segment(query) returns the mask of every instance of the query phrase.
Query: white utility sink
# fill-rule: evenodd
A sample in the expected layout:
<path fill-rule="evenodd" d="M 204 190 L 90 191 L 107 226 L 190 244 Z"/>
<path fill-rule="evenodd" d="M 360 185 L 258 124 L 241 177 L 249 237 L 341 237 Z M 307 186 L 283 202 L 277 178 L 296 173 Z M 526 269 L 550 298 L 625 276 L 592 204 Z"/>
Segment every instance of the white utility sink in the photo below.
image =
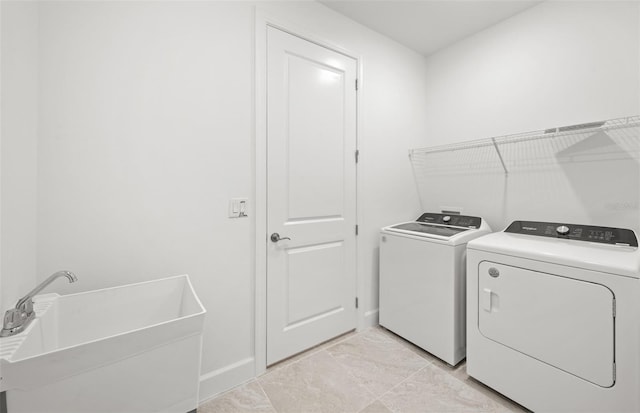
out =
<path fill-rule="evenodd" d="M 20 334 L 0 339 L 0 391 L 7 391 L 8 411 L 78 411 L 87 412 L 118 411 L 174 411 L 182 413 L 196 409 L 202 333 L 205 310 L 197 297 L 187 275 L 182 275 L 158 280 L 68 295 L 47 294 L 34 297 L 35 320 Z M 77 399 L 84 387 L 88 395 L 86 402 Z M 104 395 L 99 394 L 98 387 L 107 387 Z M 44 400 L 41 405 L 36 399 Z"/>

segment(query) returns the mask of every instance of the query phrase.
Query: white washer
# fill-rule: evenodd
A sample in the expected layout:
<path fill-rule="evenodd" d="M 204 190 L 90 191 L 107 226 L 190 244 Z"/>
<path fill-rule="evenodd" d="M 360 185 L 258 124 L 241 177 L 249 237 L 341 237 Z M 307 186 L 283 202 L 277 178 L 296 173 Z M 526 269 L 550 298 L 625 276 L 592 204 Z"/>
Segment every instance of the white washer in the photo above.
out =
<path fill-rule="evenodd" d="M 467 373 L 533 411 L 640 412 L 639 394 L 640 254 L 635 233 L 627 229 L 541 222 L 515 221 L 503 232 L 495 233 L 469 243 L 467 253 Z"/>
<path fill-rule="evenodd" d="M 416 220 L 382 228 L 380 236 L 380 290 L 379 321 L 382 326 L 449 363 L 454 366 L 465 357 L 465 250 L 468 241 L 491 232 L 488 224 L 479 217 L 433 213 L 425 213 Z"/>

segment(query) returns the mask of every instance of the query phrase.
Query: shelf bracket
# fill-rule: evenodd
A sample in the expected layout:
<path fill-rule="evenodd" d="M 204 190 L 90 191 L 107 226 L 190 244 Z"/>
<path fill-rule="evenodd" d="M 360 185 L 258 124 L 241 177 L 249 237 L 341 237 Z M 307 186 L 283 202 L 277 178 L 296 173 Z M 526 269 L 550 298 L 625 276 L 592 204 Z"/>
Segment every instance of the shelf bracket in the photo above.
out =
<path fill-rule="evenodd" d="M 504 161 L 501 153 L 498 146 L 495 138 L 491 138 L 491 140 L 496 151 L 502 166 L 506 175 L 508 176 L 508 171 Z"/>

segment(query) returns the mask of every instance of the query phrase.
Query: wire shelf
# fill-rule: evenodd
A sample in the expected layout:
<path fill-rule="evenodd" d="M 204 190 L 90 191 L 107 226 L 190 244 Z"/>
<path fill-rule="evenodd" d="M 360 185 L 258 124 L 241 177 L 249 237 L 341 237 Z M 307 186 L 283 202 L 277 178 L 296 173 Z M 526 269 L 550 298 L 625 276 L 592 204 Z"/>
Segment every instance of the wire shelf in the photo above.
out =
<path fill-rule="evenodd" d="M 414 149 L 409 152 L 422 210 L 460 210 L 484 217 L 494 229 L 504 227 L 512 220 L 526 218 L 555 222 L 581 222 L 640 230 L 640 116 L 624 118 L 498 137 L 427 148 Z"/>
<path fill-rule="evenodd" d="M 564 162 L 589 162 L 626 160 L 631 159 L 640 160 L 640 116 L 636 116 L 599 122 L 555 128 L 519 134 L 502 136 L 459 143 L 425 148 L 411 149 L 409 154 L 417 181 L 426 176 L 481 174 L 490 175 L 516 173 L 520 171 L 545 170 L 556 166 Z"/>

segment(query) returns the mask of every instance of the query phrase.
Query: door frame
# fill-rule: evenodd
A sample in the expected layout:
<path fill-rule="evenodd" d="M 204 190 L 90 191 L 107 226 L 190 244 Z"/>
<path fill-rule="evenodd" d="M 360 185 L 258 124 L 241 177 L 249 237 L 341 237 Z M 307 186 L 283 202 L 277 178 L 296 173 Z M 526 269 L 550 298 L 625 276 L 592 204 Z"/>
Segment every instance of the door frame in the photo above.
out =
<path fill-rule="evenodd" d="M 363 58 L 358 54 L 339 46 L 328 40 L 312 34 L 307 30 L 278 18 L 261 9 L 256 6 L 255 21 L 255 59 L 254 63 L 255 87 L 254 103 L 255 119 L 255 206 L 254 210 L 255 222 L 254 238 L 255 242 L 254 317 L 254 353 L 255 377 L 266 372 L 267 330 L 267 219 L 267 50 L 267 28 L 272 27 L 349 57 L 356 60 L 356 74 L 358 81 L 358 89 L 356 93 L 356 148 L 361 152 L 361 120 L 363 81 Z M 364 279 L 359 262 L 361 244 L 356 236 L 356 293 L 358 297 L 365 297 Z M 361 215 L 360 197 L 362 174 L 358 164 L 356 164 L 356 226 Z M 362 304 L 364 300 L 360 299 L 360 304 L 356 310 L 356 329 L 361 330 L 365 325 L 365 312 Z"/>

